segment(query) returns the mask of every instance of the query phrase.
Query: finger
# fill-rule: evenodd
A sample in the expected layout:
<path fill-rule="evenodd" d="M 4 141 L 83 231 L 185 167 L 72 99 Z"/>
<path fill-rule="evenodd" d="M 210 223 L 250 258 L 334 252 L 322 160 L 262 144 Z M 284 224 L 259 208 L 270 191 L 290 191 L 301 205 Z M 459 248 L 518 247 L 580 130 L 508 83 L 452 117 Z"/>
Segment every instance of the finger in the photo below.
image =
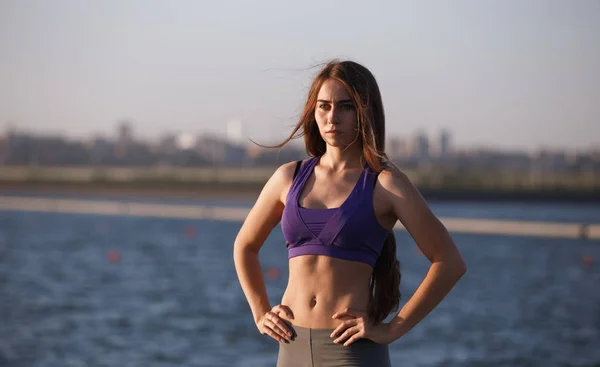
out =
<path fill-rule="evenodd" d="M 350 327 L 354 326 L 358 324 L 356 319 L 350 319 L 352 320 L 347 320 L 343 322 L 334 330 L 330 336 L 333 338 L 340 334 L 346 329 Z"/>
<path fill-rule="evenodd" d="M 355 326 L 348 328 L 336 338 L 335 338 L 333 342 L 336 343 L 342 343 L 351 336 L 355 334 L 359 329 Z"/>
<path fill-rule="evenodd" d="M 273 330 L 267 327 L 265 329 L 265 333 L 271 337 L 272 338 L 281 343 L 285 343 L 285 339 L 278 334 Z"/>
<path fill-rule="evenodd" d="M 264 327 L 268 330 L 277 335 L 277 340 L 282 339 L 290 339 L 286 334 L 286 332 L 279 327 L 275 321 L 279 318 L 274 313 L 270 312 L 268 312 L 265 316 L 263 322 Z"/>
<path fill-rule="evenodd" d="M 286 315 L 288 319 L 293 319 L 294 317 L 292 311 L 286 306 L 282 305 L 278 305 L 274 307 L 273 308 L 271 312 L 277 315 L 278 318 L 281 319 L 281 315 L 282 313 Z M 293 331 L 285 320 L 282 320 L 283 327 L 286 333 L 290 336 L 294 335 L 294 331 Z"/>
<path fill-rule="evenodd" d="M 270 321 L 274 323 L 277 327 L 277 328 L 281 330 L 282 334 L 282 335 L 286 335 L 291 336 L 292 332 L 286 323 L 276 314 L 270 318 Z"/>
<path fill-rule="evenodd" d="M 348 346 L 352 344 L 356 341 L 362 338 L 363 338 L 363 334 L 359 332 L 353 335 L 342 345 L 347 346 Z"/>
<path fill-rule="evenodd" d="M 275 316 L 275 317 L 266 320 L 267 325 L 275 332 L 282 337 L 288 340 L 291 336 L 291 332 L 289 332 L 287 328 L 279 318 Z"/>
<path fill-rule="evenodd" d="M 349 338 L 361 330 L 356 326 L 346 329 L 345 331 L 341 336 L 334 340 L 334 343 L 342 343 Z"/>

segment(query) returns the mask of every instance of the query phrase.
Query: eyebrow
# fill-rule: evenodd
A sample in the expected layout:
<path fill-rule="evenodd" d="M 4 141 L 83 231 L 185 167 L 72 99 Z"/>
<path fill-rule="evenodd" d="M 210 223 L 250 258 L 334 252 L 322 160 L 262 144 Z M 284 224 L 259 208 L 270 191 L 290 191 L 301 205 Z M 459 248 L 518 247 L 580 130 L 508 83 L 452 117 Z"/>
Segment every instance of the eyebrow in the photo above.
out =
<path fill-rule="evenodd" d="M 351 99 L 343 99 L 345 100 L 341 100 L 337 101 L 338 104 L 345 103 L 349 103 L 347 102 L 353 103 Z M 332 102 L 328 100 L 318 99 L 317 102 L 321 102 L 330 103 Z"/>

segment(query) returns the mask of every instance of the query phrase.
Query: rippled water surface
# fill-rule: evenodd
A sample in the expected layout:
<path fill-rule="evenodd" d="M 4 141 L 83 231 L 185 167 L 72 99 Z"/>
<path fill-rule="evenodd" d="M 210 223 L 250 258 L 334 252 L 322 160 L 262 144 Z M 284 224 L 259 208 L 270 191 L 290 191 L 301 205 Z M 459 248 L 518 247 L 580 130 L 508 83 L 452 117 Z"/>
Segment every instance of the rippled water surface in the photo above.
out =
<path fill-rule="evenodd" d="M 0 366 L 274 366 L 278 344 L 258 333 L 237 280 L 232 260 L 233 240 L 241 224 L 227 222 L 40 213 L 0 212 Z M 393 366 L 600 366 L 600 242 L 578 240 L 453 234 L 468 265 L 468 273 L 439 307 L 410 333 L 390 346 Z M 432 205 L 438 215 L 557 221 L 600 222 L 600 208 L 593 206 L 446 203 Z M 286 252 L 281 231 L 276 228 L 260 252 L 262 267 L 270 270 L 266 280 L 271 301 L 274 305 L 282 295 L 287 279 Z M 403 274 L 401 286 L 405 301 L 416 288 L 428 269 L 428 263 L 405 232 L 398 232 L 398 253 Z"/>

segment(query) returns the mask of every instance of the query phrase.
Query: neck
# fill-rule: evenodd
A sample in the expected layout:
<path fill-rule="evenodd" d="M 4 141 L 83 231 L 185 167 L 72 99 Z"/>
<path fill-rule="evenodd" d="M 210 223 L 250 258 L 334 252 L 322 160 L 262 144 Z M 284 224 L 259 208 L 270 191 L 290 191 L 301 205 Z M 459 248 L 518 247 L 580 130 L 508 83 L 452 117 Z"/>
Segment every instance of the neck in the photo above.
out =
<path fill-rule="evenodd" d="M 348 168 L 362 168 L 364 162 L 362 159 L 363 154 L 362 149 L 358 144 L 352 144 L 350 147 L 342 148 L 327 146 L 327 150 L 320 160 L 320 164 L 325 165 L 333 171 L 341 171 Z"/>

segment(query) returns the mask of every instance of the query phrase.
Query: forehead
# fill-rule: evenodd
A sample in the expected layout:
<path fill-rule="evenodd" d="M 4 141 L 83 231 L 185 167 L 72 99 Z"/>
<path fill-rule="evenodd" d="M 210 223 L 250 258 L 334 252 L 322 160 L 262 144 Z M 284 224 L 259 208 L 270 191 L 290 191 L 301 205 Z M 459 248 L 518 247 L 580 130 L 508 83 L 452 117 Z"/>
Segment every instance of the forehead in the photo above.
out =
<path fill-rule="evenodd" d="M 346 88 L 342 83 L 337 80 L 333 79 L 327 79 L 322 85 L 319 91 L 317 98 L 319 100 L 334 101 L 332 102 L 343 100 L 350 100 L 351 97 Z"/>

